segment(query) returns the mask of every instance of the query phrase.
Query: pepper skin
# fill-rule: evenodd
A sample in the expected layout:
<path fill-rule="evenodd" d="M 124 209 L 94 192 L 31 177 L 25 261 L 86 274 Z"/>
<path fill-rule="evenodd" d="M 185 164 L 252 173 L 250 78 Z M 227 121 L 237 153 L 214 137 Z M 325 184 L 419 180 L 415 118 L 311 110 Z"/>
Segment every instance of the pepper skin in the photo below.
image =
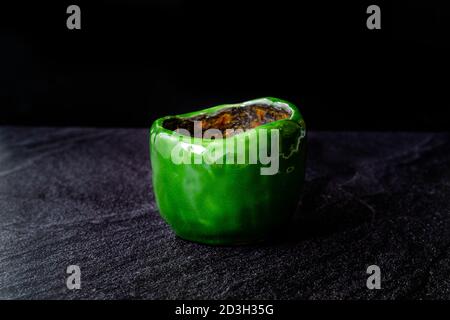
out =
<path fill-rule="evenodd" d="M 261 241 L 284 228 L 290 220 L 299 200 L 304 181 L 306 150 L 306 129 L 304 120 L 299 111 L 292 103 L 276 98 L 263 98 L 239 104 L 223 105 L 174 117 L 188 118 L 202 114 L 213 114 L 223 109 L 233 107 L 243 107 L 253 104 L 260 104 L 281 106 L 291 112 L 288 118 L 267 123 L 244 132 L 224 139 L 206 139 L 198 137 L 188 137 L 163 127 L 163 122 L 175 116 L 162 117 L 154 122 L 150 131 L 150 151 L 152 170 L 153 189 L 160 214 L 179 237 L 197 242 L 215 245 L 223 245 L 246 244 Z M 262 129 L 279 129 L 279 172 L 272 175 L 261 175 L 260 169 L 267 166 L 260 163 L 248 164 L 227 163 L 223 154 L 223 163 L 177 164 L 172 161 L 171 154 L 175 146 L 181 142 L 186 153 L 190 157 L 204 153 L 207 146 L 212 143 L 224 145 L 228 139 L 234 139 L 235 144 L 244 141 L 246 150 L 249 146 L 248 139 L 257 134 Z"/>

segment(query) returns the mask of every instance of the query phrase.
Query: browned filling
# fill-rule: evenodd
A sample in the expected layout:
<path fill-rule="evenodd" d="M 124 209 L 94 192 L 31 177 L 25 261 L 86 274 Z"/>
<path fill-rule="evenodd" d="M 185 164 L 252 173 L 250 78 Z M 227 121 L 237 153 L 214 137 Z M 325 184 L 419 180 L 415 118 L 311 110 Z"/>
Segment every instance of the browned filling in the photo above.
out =
<path fill-rule="evenodd" d="M 213 115 L 200 115 L 189 118 L 171 118 L 164 121 L 163 126 L 165 128 L 174 131 L 178 129 L 183 129 L 188 130 L 191 136 L 194 136 L 194 125 L 197 125 L 199 130 L 201 128 L 202 135 L 208 129 L 219 129 L 224 137 L 231 136 L 236 133 L 231 130 L 247 130 L 268 123 L 279 120 L 288 118 L 290 116 L 290 112 L 284 109 L 265 105 L 249 105 L 251 106 L 239 107 L 232 107 L 224 109 Z"/>

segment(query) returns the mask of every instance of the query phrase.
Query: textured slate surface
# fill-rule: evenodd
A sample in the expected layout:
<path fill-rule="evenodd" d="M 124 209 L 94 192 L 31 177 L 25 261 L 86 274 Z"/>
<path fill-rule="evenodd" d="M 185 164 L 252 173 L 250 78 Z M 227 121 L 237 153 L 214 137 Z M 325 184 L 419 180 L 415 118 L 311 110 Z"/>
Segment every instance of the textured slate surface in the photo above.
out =
<path fill-rule="evenodd" d="M 345 133 L 319 132 L 310 134 L 306 190 L 291 230 L 279 242 L 243 247 L 212 247 L 192 243 L 176 238 L 158 215 L 154 205 L 150 179 L 147 130 L 117 129 L 39 128 L 1 127 L 0 132 L 0 298 L 102 299 L 119 298 L 216 298 L 335 299 L 450 298 L 450 134 L 416 133 Z M 382 290 L 366 290 L 366 267 L 372 264 L 380 265 L 382 273 Z M 80 265 L 82 274 L 80 290 L 70 291 L 65 287 L 66 267 L 72 264 Z"/>

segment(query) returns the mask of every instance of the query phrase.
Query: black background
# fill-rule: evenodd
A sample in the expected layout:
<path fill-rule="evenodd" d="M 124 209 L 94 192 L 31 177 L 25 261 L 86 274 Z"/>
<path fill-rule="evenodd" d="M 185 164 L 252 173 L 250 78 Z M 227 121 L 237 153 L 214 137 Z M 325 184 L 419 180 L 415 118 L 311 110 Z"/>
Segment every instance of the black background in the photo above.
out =
<path fill-rule="evenodd" d="M 46 1 L 2 3 L 0 10 L 0 123 L 26 125 L 115 126 L 148 127 L 156 117 L 200 109 L 222 103 L 237 102 L 264 96 L 274 96 L 292 101 L 300 107 L 310 129 L 326 130 L 449 130 L 449 115 L 449 13 L 439 2 L 421 1 L 365 1 L 355 2 L 333 1 L 229 1 L 135 0 L 87 1 L 73 0 L 53 2 Z M 366 29 L 366 7 L 374 3 L 381 7 L 382 30 Z M 74 3 L 81 7 L 81 30 L 67 30 L 66 25 L 66 7 Z"/>

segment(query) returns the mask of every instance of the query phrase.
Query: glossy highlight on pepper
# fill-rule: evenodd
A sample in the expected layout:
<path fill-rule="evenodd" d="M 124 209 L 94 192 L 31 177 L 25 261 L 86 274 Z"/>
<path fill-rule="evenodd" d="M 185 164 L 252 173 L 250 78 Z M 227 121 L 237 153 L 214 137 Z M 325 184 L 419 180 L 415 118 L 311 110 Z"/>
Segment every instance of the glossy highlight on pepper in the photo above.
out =
<path fill-rule="evenodd" d="M 281 230 L 288 223 L 299 201 L 304 180 L 306 149 L 306 129 L 304 120 L 299 111 L 292 103 L 276 98 L 262 98 L 237 104 L 223 105 L 181 115 L 163 117 L 154 122 L 150 131 L 150 147 L 153 187 L 157 204 L 161 215 L 179 237 L 198 242 L 210 244 L 242 244 L 260 241 Z M 257 148 L 263 147 L 264 133 L 273 131 L 278 133 L 277 141 L 269 133 L 267 145 L 277 146 L 277 164 L 276 171 L 270 174 L 262 174 L 267 167 L 267 163 L 251 163 L 245 155 L 245 162 L 231 161 L 241 146 L 246 153 L 251 154 L 253 141 L 257 141 Z M 179 163 L 173 162 L 173 150 L 182 146 L 183 156 L 190 160 L 203 155 L 213 148 L 220 151 L 214 154 L 214 161 L 204 162 L 188 161 Z M 222 139 L 190 135 L 194 130 L 194 120 L 225 134 Z M 226 129 L 246 129 L 227 135 Z M 186 129 L 185 134 L 179 133 L 179 128 Z"/>

